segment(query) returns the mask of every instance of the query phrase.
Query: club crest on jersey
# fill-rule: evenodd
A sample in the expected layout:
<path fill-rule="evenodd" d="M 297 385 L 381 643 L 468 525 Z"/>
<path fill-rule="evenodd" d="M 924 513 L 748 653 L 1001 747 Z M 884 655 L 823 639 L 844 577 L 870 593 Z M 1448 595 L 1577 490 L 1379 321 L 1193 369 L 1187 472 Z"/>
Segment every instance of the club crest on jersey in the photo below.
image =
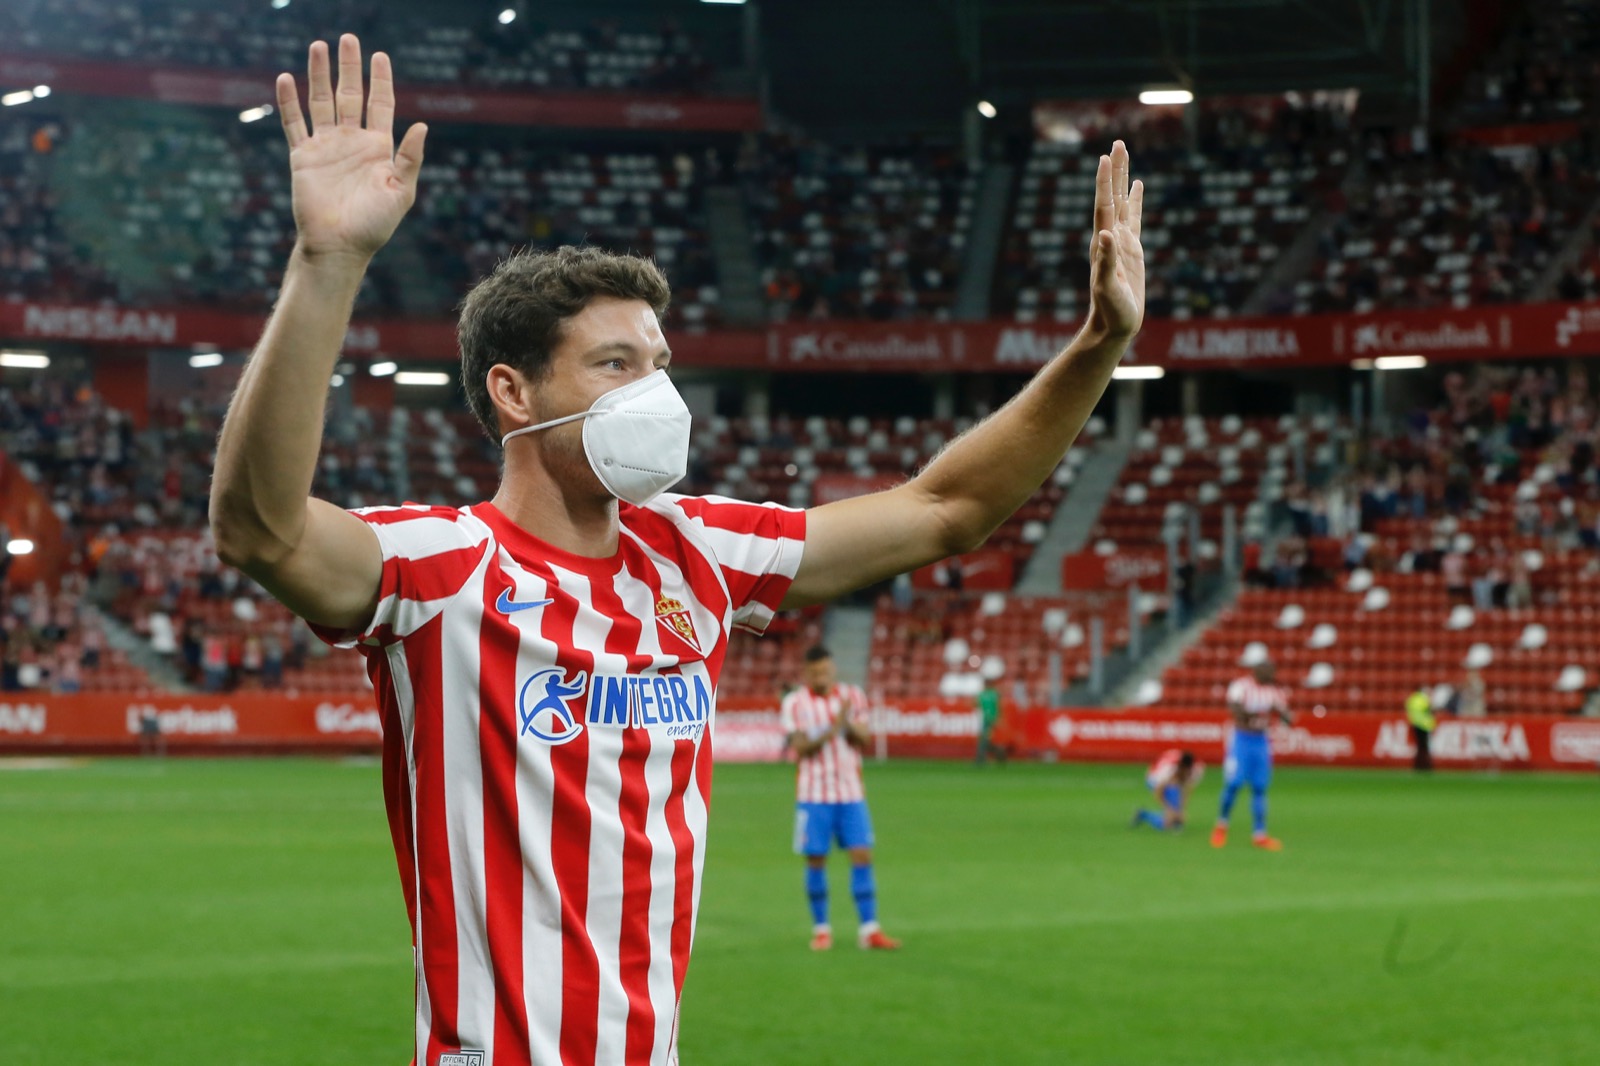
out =
<path fill-rule="evenodd" d="M 519 697 L 520 736 L 529 736 L 551 745 L 564 744 L 574 739 L 583 730 L 583 725 L 574 714 L 567 701 L 581 698 L 586 691 L 588 679 L 586 672 L 579 672 L 575 678 L 569 681 L 562 670 L 552 668 L 539 671 L 529 677 L 522 687 Z"/>
<path fill-rule="evenodd" d="M 520 735 L 554 746 L 569 742 L 586 728 L 616 730 L 643 729 L 676 740 L 700 740 L 713 711 L 713 691 L 703 674 L 590 675 L 582 670 L 570 678 L 560 668 L 547 668 L 534 673 L 523 684 L 519 698 Z"/>
<path fill-rule="evenodd" d="M 704 655 L 690 613 L 682 601 L 666 596 L 662 596 L 656 601 L 655 608 L 656 621 L 666 632 L 671 634 L 686 644 L 698 655 Z"/>

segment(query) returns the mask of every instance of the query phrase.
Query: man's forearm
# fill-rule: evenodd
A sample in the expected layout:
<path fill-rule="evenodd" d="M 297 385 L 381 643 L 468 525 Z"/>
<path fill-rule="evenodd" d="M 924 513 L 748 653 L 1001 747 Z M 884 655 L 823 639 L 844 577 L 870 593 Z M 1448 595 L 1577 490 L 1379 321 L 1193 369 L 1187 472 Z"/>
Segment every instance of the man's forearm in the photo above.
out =
<path fill-rule="evenodd" d="M 219 553 L 229 561 L 279 559 L 292 551 L 305 524 L 306 509 L 320 449 L 330 376 L 343 346 L 354 300 L 366 267 L 365 260 L 349 257 L 309 258 L 297 247 L 288 264 L 278 303 L 240 379 L 219 438 L 209 511 Z"/>
<path fill-rule="evenodd" d="M 941 453 L 912 483 L 943 509 L 945 524 L 958 548 L 978 545 L 1031 497 L 1052 473 L 1098 404 L 1131 338 L 1093 336 L 1086 328 L 1008 403 Z"/>

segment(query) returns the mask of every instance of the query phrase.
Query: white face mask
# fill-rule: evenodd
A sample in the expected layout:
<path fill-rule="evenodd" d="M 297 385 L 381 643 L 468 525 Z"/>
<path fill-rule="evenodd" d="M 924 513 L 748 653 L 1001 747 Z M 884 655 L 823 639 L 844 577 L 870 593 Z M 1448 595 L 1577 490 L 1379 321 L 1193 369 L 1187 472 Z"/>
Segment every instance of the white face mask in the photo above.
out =
<path fill-rule="evenodd" d="M 585 418 L 582 443 L 591 468 L 607 490 L 620 499 L 641 507 L 683 478 L 687 471 L 691 414 L 665 371 L 658 370 L 646 377 L 602 394 L 587 411 L 511 431 L 502 437 L 502 447 L 514 437 Z"/>

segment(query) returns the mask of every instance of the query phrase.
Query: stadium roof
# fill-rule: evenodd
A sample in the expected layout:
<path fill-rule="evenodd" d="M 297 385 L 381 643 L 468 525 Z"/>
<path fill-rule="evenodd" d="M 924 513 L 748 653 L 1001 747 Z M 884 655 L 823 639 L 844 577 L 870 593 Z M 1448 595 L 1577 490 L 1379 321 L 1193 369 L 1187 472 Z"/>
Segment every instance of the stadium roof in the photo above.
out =
<path fill-rule="evenodd" d="M 875 0 L 811 0 L 807 4 L 765 3 L 760 10 L 765 57 L 777 109 L 815 123 L 870 107 L 909 118 L 946 113 L 980 97 L 1014 105 L 1049 97 L 1123 97 L 1155 84 L 1180 85 L 1211 95 L 1324 88 L 1357 88 L 1372 96 L 1416 99 L 1421 24 L 1432 27 L 1427 37 L 1433 69 L 1459 45 L 1465 18 L 1463 0 Z M 1503 7 L 1494 0 L 1476 7 Z"/>

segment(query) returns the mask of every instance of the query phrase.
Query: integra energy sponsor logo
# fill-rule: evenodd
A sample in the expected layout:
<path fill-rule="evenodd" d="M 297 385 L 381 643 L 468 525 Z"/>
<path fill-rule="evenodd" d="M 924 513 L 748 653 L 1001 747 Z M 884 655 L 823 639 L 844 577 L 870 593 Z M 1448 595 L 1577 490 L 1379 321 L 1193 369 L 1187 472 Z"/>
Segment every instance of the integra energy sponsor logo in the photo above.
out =
<path fill-rule="evenodd" d="M 82 340 L 115 341 L 133 341 L 145 343 L 174 343 L 178 334 L 176 314 L 151 311 L 121 310 L 114 308 L 58 307 L 29 304 L 24 307 L 23 332 L 29 336 Z"/>
<path fill-rule="evenodd" d="M 960 362 L 964 357 L 964 335 L 958 330 L 943 334 L 934 331 L 916 332 L 898 330 L 883 335 L 862 336 L 843 331 L 822 331 L 797 334 L 788 338 L 786 354 L 788 363 L 822 362 L 873 362 L 886 361 L 937 364 L 945 362 Z"/>
<path fill-rule="evenodd" d="M 8 704 L 0 703 L 0 734 L 26 735 L 44 733 L 47 726 L 47 710 L 45 706 L 34 704 Z"/>
<path fill-rule="evenodd" d="M 1302 354 L 1297 330 L 1290 328 L 1268 328 L 1233 326 L 1207 326 L 1176 330 L 1166 355 L 1173 360 L 1239 360 L 1297 358 Z"/>
<path fill-rule="evenodd" d="M 186 705 L 175 709 L 160 709 L 148 704 L 129 704 L 126 709 L 126 729 L 129 734 L 140 734 L 142 719 L 153 714 L 159 724 L 162 733 L 172 735 L 205 735 L 236 734 L 239 728 L 235 710 L 227 705 L 211 710 L 199 710 Z"/>
<path fill-rule="evenodd" d="M 524 682 L 519 695 L 519 736 L 552 745 L 564 744 L 576 738 L 585 728 L 614 729 L 645 729 L 673 739 L 700 739 L 714 707 L 713 693 L 706 679 L 699 674 L 615 675 L 579 673 L 569 677 L 561 669 L 551 668 L 536 672 Z"/>
<path fill-rule="evenodd" d="M 375 708 L 358 708 L 349 704 L 320 703 L 315 710 L 315 725 L 320 734 L 339 734 L 364 733 L 381 734 L 381 717 Z"/>
<path fill-rule="evenodd" d="M 1532 759 L 1525 730 L 1521 724 L 1501 722 L 1441 722 L 1434 732 L 1430 744 L 1431 755 L 1435 760 L 1454 761 L 1493 760 L 1504 762 L 1527 762 Z M 1374 755 L 1381 758 L 1410 759 L 1415 753 L 1408 723 L 1402 720 L 1386 722 L 1381 725 L 1374 747 Z"/>

